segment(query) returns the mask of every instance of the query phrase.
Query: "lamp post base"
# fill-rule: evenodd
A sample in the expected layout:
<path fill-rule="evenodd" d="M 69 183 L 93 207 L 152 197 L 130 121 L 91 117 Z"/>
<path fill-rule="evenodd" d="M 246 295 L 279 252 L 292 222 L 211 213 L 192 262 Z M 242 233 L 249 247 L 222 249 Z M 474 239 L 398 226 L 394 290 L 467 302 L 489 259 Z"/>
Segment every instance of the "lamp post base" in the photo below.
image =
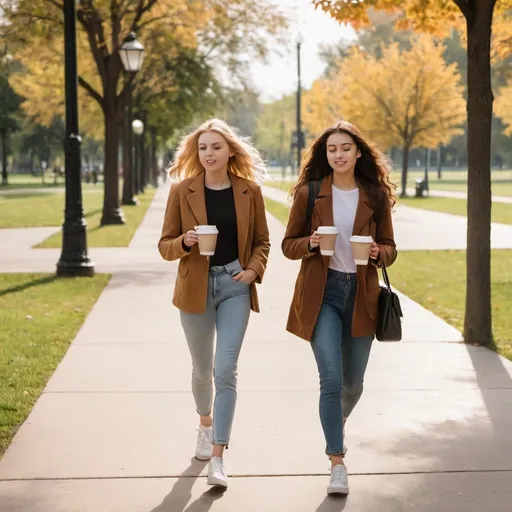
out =
<path fill-rule="evenodd" d="M 57 277 L 93 277 L 95 273 L 95 268 L 94 264 L 91 260 L 87 258 L 88 259 L 72 260 L 60 260 L 57 264 L 57 271 L 56 273 Z"/>
<path fill-rule="evenodd" d="M 121 208 L 117 207 L 111 209 L 104 212 L 100 222 L 101 226 L 110 225 L 120 225 L 125 224 L 124 214 Z"/>

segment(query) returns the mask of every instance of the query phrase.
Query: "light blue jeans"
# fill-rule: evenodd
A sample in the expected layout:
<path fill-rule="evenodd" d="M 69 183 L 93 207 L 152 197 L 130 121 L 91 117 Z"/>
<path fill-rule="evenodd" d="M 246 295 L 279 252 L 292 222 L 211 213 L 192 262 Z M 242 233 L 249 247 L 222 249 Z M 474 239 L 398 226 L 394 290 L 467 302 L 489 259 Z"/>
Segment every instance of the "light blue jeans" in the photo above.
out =
<path fill-rule="evenodd" d="M 243 269 L 237 260 L 227 265 L 210 267 L 209 275 L 207 304 L 204 314 L 192 314 L 181 311 L 181 320 L 192 359 L 192 389 L 198 414 L 206 416 L 211 414 L 213 390 L 212 386 L 212 375 L 215 383 L 215 398 L 213 410 L 213 444 L 228 446 L 234 416 L 237 394 L 237 367 L 238 359 L 250 316 L 250 286 L 234 280 L 233 276 Z M 214 355 L 214 346 L 215 330 L 217 334 L 216 350 Z"/>
<path fill-rule="evenodd" d="M 320 377 L 320 418 L 326 442 L 326 454 L 331 455 L 343 455 L 343 420 L 349 416 L 362 395 L 364 377 L 374 336 L 352 337 L 351 332 L 352 317 L 357 289 L 356 274 L 341 272 L 329 269 L 323 301 L 312 339 L 311 344 L 317 364 Z"/>

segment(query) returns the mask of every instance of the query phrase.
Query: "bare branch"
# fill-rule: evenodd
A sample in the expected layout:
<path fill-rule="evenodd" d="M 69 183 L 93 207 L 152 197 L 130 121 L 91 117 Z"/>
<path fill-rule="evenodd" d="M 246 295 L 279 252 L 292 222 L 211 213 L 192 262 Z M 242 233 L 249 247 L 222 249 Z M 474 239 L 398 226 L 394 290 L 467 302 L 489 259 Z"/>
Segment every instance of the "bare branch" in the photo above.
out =
<path fill-rule="evenodd" d="M 103 111 L 104 109 L 104 100 L 102 96 L 82 77 L 78 75 L 78 81 L 81 86 L 88 92 L 93 99 L 95 99 L 102 109 Z"/>

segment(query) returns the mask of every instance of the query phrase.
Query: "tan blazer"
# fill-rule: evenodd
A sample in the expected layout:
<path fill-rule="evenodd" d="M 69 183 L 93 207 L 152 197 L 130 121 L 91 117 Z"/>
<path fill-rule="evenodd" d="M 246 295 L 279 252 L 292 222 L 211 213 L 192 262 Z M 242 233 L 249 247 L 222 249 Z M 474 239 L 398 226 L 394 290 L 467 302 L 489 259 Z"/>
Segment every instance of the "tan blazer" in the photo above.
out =
<path fill-rule="evenodd" d="M 322 303 L 327 276 L 330 257 L 321 255 L 319 250 L 313 253 L 308 252 L 309 236 L 304 236 L 307 229 L 306 214 L 308 195 L 308 187 L 304 186 L 300 190 L 293 203 L 287 228 L 282 245 L 282 251 L 286 257 L 293 260 L 303 259 L 296 283 L 288 320 L 287 330 L 307 341 L 311 340 Z M 353 235 L 371 235 L 380 247 L 379 265 L 383 263 L 388 268 L 395 260 L 397 255 L 390 208 L 382 218 L 377 218 L 365 192 L 360 188 L 360 197 L 356 212 L 353 230 Z M 379 284 L 377 269 L 373 264 L 366 266 L 357 266 L 357 291 L 352 322 L 352 335 L 356 337 L 361 336 L 373 335 L 376 330 L 378 308 Z M 333 226 L 332 174 L 322 180 L 320 191 L 314 207 L 312 218 L 312 232 L 322 225 Z"/>
<path fill-rule="evenodd" d="M 205 257 L 200 255 L 197 244 L 188 252 L 183 249 L 182 243 L 186 232 L 194 229 L 194 226 L 207 224 L 207 217 L 204 188 L 205 184 L 205 172 L 195 177 L 183 180 L 172 187 L 168 199 L 161 238 L 158 244 L 159 252 L 164 259 L 170 261 L 180 259 L 173 301 L 174 306 L 185 312 L 203 314 L 206 308 L 208 284 L 209 260 Z M 230 174 L 237 219 L 238 250 L 240 263 L 244 269 L 252 269 L 257 273 L 257 279 L 251 286 L 251 307 L 253 311 L 260 312 L 255 282 L 261 283 L 266 268 L 270 245 L 264 202 L 261 189 L 256 183 Z"/>

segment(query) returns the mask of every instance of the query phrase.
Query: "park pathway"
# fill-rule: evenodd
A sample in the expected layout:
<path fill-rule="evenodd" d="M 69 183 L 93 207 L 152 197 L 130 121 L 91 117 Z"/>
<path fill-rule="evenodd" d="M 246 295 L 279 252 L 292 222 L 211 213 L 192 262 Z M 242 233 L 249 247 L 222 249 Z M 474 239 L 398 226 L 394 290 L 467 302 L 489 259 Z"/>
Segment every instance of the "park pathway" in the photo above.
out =
<path fill-rule="evenodd" d="M 269 216 L 272 246 L 267 276 L 260 287 L 262 314 L 252 316 L 239 366 L 239 399 L 230 449 L 225 456 L 231 478 L 229 490 L 224 495 L 206 487 L 205 464 L 193 459 L 197 421 L 190 389 L 190 360 L 176 309 L 170 306 L 177 265 L 159 260 L 156 245 L 160 231 L 167 191 L 161 187 L 130 247 L 123 250 L 90 250 L 99 271 L 113 271 L 112 278 L 0 464 L 0 511 L 5 512 L 373 512 L 451 512 L 509 512 L 512 496 L 512 363 L 487 350 L 458 343 L 459 333 L 411 301 L 405 301 L 404 342 L 374 344 L 363 399 L 346 426 L 351 493 L 346 500 L 325 497 L 328 469 L 318 414 L 318 378 L 310 346 L 285 331 L 286 316 L 299 263 L 286 260 L 278 249 L 285 228 Z M 3 255 L 0 265 L 8 262 L 10 271 L 24 271 L 35 266 L 31 256 L 22 255 L 17 266 Z M 54 271 L 55 258 L 44 259 L 39 268 Z"/>

